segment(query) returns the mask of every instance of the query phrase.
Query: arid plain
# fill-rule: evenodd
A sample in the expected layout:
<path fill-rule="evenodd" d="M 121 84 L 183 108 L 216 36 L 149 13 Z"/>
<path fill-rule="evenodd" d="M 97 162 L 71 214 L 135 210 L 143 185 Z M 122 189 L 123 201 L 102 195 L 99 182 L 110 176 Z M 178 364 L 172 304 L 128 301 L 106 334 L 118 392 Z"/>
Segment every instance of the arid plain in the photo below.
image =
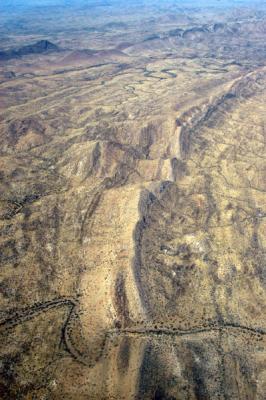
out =
<path fill-rule="evenodd" d="M 56 4 L 12 8 L 1 6 L 0 23 L 0 261 L 1 265 L 0 298 L 0 399 L 52 400 L 264 400 L 266 392 L 266 114 L 266 2 L 188 1 L 87 2 L 64 5 Z"/>

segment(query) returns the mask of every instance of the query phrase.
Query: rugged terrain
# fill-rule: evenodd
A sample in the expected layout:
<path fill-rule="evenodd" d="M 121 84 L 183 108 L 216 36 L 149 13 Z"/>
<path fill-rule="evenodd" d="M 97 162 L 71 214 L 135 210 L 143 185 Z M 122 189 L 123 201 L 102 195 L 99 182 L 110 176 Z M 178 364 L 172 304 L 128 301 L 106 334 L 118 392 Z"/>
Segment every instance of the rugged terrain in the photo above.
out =
<path fill-rule="evenodd" d="M 266 292 L 266 115 L 265 111 L 266 85 L 266 4 L 250 2 L 182 2 L 117 2 L 64 5 L 59 1 L 54 5 L 11 8 L 1 6 L 0 27 L 1 46 L 0 53 L 0 247 L 1 281 L 0 334 L 1 340 L 0 399 L 85 400 L 264 400 L 266 391 L 266 323 L 265 314 Z"/>

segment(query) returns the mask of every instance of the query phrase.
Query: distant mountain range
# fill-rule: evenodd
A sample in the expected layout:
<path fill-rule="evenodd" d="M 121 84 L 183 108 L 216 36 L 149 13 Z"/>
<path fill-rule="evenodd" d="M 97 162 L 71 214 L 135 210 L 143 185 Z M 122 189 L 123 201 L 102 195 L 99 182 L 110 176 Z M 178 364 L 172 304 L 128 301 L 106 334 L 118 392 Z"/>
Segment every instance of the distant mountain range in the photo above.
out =
<path fill-rule="evenodd" d="M 124 4 L 128 6 L 131 5 L 135 6 L 136 5 L 158 4 L 162 3 L 161 0 L 7 0 L 3 2 L 5 4 L 0 4 L 0 9 L 6 11 L 11 8 L 14 12 L 14 8 L 43 7 L 61 6 L 80 7 L 114 6 L 120 6 Z M 164 0 L 164 5 L 174 5 L 180 7 L 224 7 L 236 7 L 246 5 L 254 6 L 259 5 L 261 6 L 266 4 L 265 0 L 193 0 L 184 0 L 177 2 L 174 0 Z"/>
<path fill-rule="evenodd" d="M 26 55 L 35 54 L 40 54 L 57 51 L 59 50 L 58 46 L 46 40 L 42 40 L 32 44 L 24 46 L 23 46 L 17 49 L 12 49 L 4 51 L 0 51 L 0 60 L 7 60 L 15 58 L 19 58 Z"/>

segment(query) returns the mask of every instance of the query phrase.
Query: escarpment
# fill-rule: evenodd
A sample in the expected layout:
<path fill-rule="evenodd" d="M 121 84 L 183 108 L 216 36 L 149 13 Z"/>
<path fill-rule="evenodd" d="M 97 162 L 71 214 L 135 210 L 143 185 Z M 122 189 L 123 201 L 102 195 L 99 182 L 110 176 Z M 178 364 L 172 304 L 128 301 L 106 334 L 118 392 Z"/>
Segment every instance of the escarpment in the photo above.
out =
<path fill-rule="evenodd" d="M 180 141 L 180 148 L 181 156 L 185 158 L 190 149 L 191 136 L 196 136 L 197 131 L 201 129 L 201 127 L 204 123 L 211 124 L 214 119 L 213 125 L 219 123 L 219 121 L 227 116 L 226 111 L 233 107 L 235 103 L 244 98 L 252 97 L 254 90 L 260 90 L 260 82 L 265 75 L 265 69 L 259 69 L 256 71 L 248 74 L 242 77 L 238 78 L 232 83 L 219 95 L 185 112 L 177 121 L 177 125 L 181 126 Z"/>

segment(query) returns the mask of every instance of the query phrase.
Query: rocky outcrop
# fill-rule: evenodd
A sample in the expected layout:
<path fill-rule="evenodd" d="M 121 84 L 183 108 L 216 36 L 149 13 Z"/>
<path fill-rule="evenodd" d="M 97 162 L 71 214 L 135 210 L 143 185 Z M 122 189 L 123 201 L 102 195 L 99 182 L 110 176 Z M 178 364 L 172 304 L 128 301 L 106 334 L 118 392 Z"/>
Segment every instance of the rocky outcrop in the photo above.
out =
<path fill-rule="evenodd" d="M 224 110 L 228 111 L 229 109 L 233 107 L 234 103 L 239 101 L 242 98 L 248 98 L 253 95 L 254 88 L 257 88 L 261 79 L 265 74 L 265 69 L 259 70 L 248 74 L 245 76 L 237 79 L 225 89 L 225 91 L 218 96 L 207 101 L 198 106 L 187 111 L 177 120 L 177 126 L 181 126 L 180 141 L 180 149 L 182 157 L 186 157 L 190 149 L 190 142 L 193 141 L 192 137 L 196 135 L 198 131 L 204 123 L 211 123 L 210 121 L 218 115 L 220 121 L 223 117 Z"/>
<path fill-rule="evenodd" d="M 17 49 L 12 49 L 4 51 L 0 51 L 0 61 L 4 61 L 9 60 L 15 58 L 20 58 L 24 56 L 36 54 L 41 54 L 59 51 L 59 47 L 52 43 L 46 40 L 42 40 L 32 44 L 24 46 L 23 46 Z"/>

